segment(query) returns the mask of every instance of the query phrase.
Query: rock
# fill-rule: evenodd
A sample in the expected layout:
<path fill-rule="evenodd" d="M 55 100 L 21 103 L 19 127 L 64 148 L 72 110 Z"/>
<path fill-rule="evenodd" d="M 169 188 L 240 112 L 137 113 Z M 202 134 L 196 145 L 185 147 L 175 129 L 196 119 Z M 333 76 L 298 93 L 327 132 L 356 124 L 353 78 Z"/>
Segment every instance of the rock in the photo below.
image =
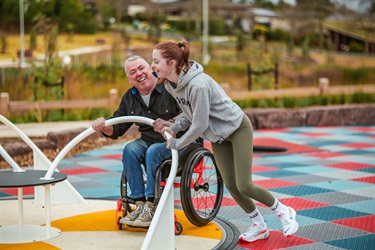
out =
<path fill-rule="evenodd" d="M 370 104 L 366 105 L 352 105 L 336 106 L 318 107 L 306 108 L 306 126 L 335 126 L 352 125 L 375 124 L 375 105 Z"/>

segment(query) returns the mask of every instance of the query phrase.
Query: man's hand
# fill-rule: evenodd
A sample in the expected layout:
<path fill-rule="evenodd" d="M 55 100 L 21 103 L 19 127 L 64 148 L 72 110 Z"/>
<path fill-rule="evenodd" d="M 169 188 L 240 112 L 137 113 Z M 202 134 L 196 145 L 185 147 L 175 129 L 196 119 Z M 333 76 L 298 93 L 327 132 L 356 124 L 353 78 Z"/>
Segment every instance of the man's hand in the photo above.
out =
<path fill-rule="evenodd" d="M 159 118 L 157 119 L 153 122 L 154 131 L 162 134 L 162 130 L 164 127 L 168 127 L 172 125 L 173 123 L 169 121 L 165 121 L 165 120 Z"/>
<path fill-rule="evenodd" d="M 113 126 L 105 126 L 105 118 L 101 117 L 93 121 L 92 126 L 92 128 L 96 131 L 100 131 L 109 136 L 111 136 L 113 133 Z"/>

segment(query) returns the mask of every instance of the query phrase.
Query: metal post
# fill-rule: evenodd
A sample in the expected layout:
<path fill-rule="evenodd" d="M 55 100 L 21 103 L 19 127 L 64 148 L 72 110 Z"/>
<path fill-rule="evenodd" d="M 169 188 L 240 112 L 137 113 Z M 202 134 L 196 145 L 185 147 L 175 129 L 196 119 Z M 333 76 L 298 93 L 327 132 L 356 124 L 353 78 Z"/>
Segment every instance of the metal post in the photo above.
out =
<path fill-rule="evenodd" d="M 252 72 L 250 63 L 247 64 L 247 68 L 248 84 L 248 90 L 250 90 L 251 92 L 252 88 Z"/>
<path fill-rule="evenodd" d="M 20 45 L 21 49 L 20 50 L 20 66 L 21 68 L 24 67 L 25 56 L 24 51 L 24 2 L 23 0 L 19 0 L 20 22 Z"/>
<path fill-rule="evenodd" d="M 278 70 L 278 63 L 275 63 L 274 75 L 275 79 L 275 87 L 274 85 L 276 91 L 278 88 L 278 75 L 279 77 Z"/>
<path fill-rule="evenodd" d="M 203 24 L 203 52 L 202 50 L 203 58 L 203 65 L 207 65 L 210 59 L 210 57 L 208 53 L 208 44 L 209 26 L 209 0 L 203 0 L 202 2 L 202 6 Z"/>

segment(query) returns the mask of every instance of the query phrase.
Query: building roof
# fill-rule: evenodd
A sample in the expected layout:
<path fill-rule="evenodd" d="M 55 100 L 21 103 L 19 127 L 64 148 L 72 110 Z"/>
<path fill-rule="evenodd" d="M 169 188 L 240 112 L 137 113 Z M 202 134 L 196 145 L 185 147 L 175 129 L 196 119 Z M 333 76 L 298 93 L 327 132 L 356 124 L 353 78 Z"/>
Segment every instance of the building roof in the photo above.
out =
<path fill-rule="evenodd" d="M 360 27 L 360 23 L 358 22 L 350 21 L 352 22 L 338 21 L 328 21 L 324 23 L 324 27 L 329 30 L 348 36 L 364 41 L 369 41 L 367 42 L 375 43 L 375 32 L 373 31 L 367 31 Z"/>

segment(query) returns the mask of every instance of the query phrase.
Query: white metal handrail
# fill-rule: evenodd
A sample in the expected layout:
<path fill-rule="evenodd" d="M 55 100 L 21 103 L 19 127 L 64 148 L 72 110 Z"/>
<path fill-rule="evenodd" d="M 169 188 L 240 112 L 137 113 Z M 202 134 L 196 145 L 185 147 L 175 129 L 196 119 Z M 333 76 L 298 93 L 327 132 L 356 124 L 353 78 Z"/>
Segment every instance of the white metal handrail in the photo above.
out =
<path fill-rule="evenodd" d="M 26 134 L 6 118 L 0 114 L 0 121 L 3 123 L 19 136 L 32 150 L 34 159 L 34 169 L 44 169 L 46 170 L 50 167 L 51 163 L 50 161 L 45 155 Z M 65 181 L 55 184 L 51 191 L 52 203 L 77 203 L 84 204 L 88 203 L 85 200 L 71 184 L 68 180 L 63 180 Z M 0 152 L 13 169 L 17 169 L 16 172 L 22 172 L 25 170 L 20 171 L 19 168 L 20 168 L 17 164 L 7 153 L 3 148 Z M 44 188 L 39 186 L 34 188 L 34 201 L 37 203 L 42 203 L 44 195 L 43 196 Z"/>

